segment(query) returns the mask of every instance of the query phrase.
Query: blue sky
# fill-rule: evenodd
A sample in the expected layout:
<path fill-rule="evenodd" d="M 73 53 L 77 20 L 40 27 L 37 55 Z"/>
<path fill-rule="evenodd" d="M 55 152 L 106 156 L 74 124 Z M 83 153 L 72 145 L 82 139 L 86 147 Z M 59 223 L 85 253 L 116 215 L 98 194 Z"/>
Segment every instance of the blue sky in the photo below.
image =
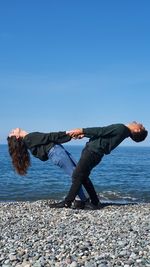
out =
<path fill-rule="evenodd" d="M 134 120 L 142 122 L 150 132 L 149 108 L 150 92 L 150 2 L 146 0 L 142 1 L 98 0 L 91 1 L 87 0 L 74 1 L 66 0 L 29 0 L 24 1 L 16 0 L 1 0 L 0 5 L 0 119 L 1 128 L 0 135 L 0 143 L 6 143 L 6 138 L 10 130 L 15 127 L 21 127 L 29 132 L 36 131 L 49 132 L 63 130 L 67 130 L 78 127 L 104 126 L 113 123 L 127 123 Z M 150 145 L 150 138 L 145 141 L 141 145 Z M 124 144 L 133 145 L 133 141 L 127 140 Z M 77 144 L 84 143 L 84 141 L 73 141 Z"/>

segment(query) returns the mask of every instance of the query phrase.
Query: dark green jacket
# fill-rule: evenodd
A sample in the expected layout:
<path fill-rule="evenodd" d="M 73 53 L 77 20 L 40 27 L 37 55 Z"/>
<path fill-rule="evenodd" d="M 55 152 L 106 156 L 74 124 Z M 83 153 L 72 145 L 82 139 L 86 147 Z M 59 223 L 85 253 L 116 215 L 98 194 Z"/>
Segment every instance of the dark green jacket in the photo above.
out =
<path fill-rule="evenodd" d="M 89 142 L 86 143 L 86 147 L 90 150 L 95 152 L 99 154 L 108 154 L 121 143 L 124 139 L 129 137 L 130 135 L 131 134 L 129 129 L 123 124 L 113 124 L 105 127 L 103 127 L 83 128 L 83 130 L 84 136 L 90 138 Z"/>
<path fill-rule="evenodd" d="M 57 132 L 47 133 L 33 132 L 26 135 L 23 140 L 26 146 L 31 152 L 33 155 L 43 161 L 49 160 L 48 159 L 48 153 L 51 148 L 56 144 L 61 144 L 67 142 L 71 140 L 71 137 L 64 132 Z"/>

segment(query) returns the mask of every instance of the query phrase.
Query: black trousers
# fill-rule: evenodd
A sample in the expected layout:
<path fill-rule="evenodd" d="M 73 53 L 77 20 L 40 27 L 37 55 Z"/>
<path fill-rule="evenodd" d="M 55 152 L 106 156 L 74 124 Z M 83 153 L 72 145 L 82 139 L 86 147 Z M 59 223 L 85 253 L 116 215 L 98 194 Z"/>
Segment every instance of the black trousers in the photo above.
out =
<path fill-rule="evenodd" d="M 88 150 L 87 147 L 85 147 L 82 152 L 80 159 L 73 173 L 72 178 L 72 184 L 68 194 L 65 199 L 65 201 L 69 203 L 74 201 L 74 200 L 81 185 L 82 184 L 83 184 L 91 199 L 91 201 L 95 206 L 99 201 L 99 200 L 93 185 L 88 177 L 89 177 L 91 171 L 101 160 L 104 154 L 103 153 L 99 154 L 96 153 Z"/>

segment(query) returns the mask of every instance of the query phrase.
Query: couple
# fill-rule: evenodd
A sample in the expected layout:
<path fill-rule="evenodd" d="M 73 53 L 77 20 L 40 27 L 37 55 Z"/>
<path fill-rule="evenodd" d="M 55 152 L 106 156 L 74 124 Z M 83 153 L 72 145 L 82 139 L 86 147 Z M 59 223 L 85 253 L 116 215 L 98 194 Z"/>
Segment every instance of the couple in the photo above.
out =
<path fill-rule="evenodd" d="M 43 161 L 50 159 L 53 163 L 63 169 L 65 173 L 72 177 L 72 184 L 66 198 L 61 202 L 50 204 L 50 207 L 55 208 L 64 208 L 62 207 L 70 208 L 77 195 L 80 197 L 80 201 L 74 201 L 75 208 L 84 208 L 87 199 L 84 193 L 82 186 L 83 185 L 89 195 L 91 208 L 96 209 L 101 207 L 99 200 L 89 176 L 93 168 L 102 160 L 103 156 L 108 154 L 120 144 L 125 139 L 129 137 L 136 142 L 144 141 L 148 133 L 148 132 L 141 123 L 133 122 L 126 125 L 120 123 L 102 127 L 83 128 L 81 129 L 78 128 L 70 131 L 43 133 L 35 132 L 29 133 L 19 128 L 12 130 L 7 138 L 8 142 L 9 152 L 12 159 L 12 163 L 16 171 L 20 175 L 25 175 L 30 165 L 30 159 L 29 150 L 33 156 L 38 158 Z M 89 138 L 82 152 L 78 163 L 76 163 L 72 156 L 61 144 L 69 141 L 72 139 L 79 139 L 85 137 Z"/>

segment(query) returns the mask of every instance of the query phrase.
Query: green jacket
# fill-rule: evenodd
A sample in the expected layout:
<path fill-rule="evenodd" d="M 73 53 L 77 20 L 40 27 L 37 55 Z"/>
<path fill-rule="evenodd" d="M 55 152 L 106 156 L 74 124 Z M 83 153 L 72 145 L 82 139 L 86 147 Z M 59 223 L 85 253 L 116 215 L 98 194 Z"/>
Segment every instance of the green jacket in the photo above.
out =
<path fill-rule="evenodd" d="M 49 160 L 48 159 L 48 153 L 51 148 L 56 144 L 61 144 L 67 142 L 71 140 L 71 137 L 64 132 L 57 132 L 47 133 L 33 132 L 26 135 L 23 140 L 26 146 L 31 152 L 33 155 L 43 161 Z"/>
<path fill-rule="evenodd" d="M 130 131 L 127 126 L 126 126 L 123 124 L 113 124 L 105 127 L 103 127 L 83 128 L 83 130 L 84 136 L 90 138 L 89 140 L 90 141 L 86 143 L 86 147 L 90 150 L 99 154 L 108 154 L 121 143 L 124 139 L 129 137 L 131 135 Z"/>

